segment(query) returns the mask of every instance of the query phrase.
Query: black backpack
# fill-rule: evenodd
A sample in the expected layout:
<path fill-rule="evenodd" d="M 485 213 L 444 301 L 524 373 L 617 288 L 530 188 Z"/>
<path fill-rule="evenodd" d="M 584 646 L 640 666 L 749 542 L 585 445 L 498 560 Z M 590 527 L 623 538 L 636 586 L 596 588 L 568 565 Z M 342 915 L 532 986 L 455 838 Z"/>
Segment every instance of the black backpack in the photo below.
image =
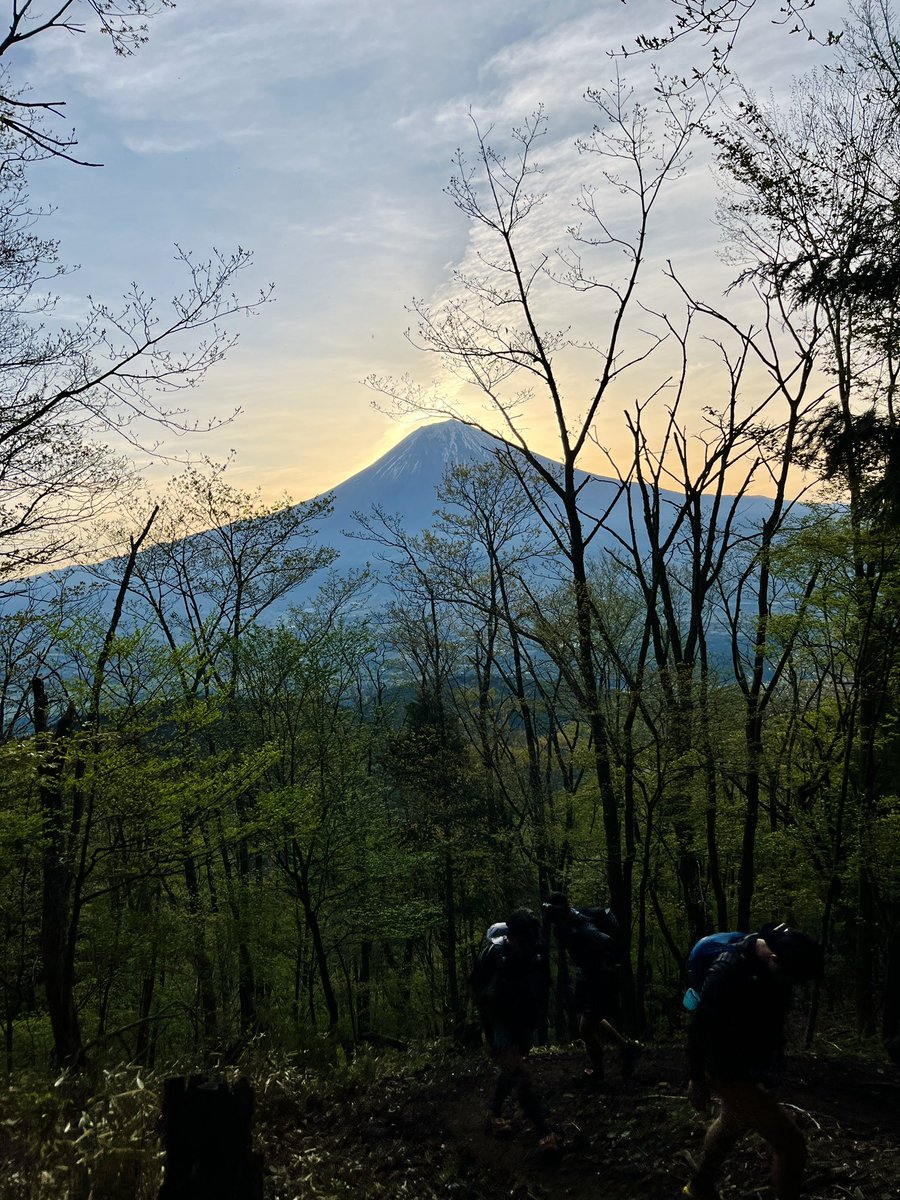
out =
<path fill-rule="evenodd" d="M 620 940 L 620 925 L 615 913 L 610 907 L 592 906 L 580 910 L 601 933 L 616 940 Z"/>

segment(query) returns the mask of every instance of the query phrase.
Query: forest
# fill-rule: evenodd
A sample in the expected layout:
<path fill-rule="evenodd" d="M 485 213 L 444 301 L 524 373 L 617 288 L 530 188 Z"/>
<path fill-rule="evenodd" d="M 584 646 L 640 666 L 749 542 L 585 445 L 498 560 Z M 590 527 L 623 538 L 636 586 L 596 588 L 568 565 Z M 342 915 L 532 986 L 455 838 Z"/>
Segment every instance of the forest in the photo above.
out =
<path fill-rule="evenodd" d="M 349 1062 L 360 1046 L 472 1044 L 475 1019 L 466 981 L 488 925 L 519 904 L 538 910 L 550 892 L 613 908 L 630 952 L 619 979 L 627 1028 L 648 1042 L 678 1033 L 685 955 L 701 935 L 786 919 L 826 944 L 826 977 L 805 997 L 803 1044 L 839 1035 L 874 1054 L 900 1057 L 900 738 L 896 700 L 900 652 L 900 488 L 897 204 L 900 56 L 891 10 L 870 2 L 834 41 L 832 65 L 800 80 L 786 109 L 740 96 L 737 121 L 716 119 L 716 67 L 693 82 L 661 81 L 655 109 L 638 103 L 622 81 L 588 95 L 593 131 L 577 149 L 596 169 L 597 187 L 581 191 L 567 248 L 541 249 L 540 149 L 547 117 L 537 109 L 504 141 L 473 123 L 472 153 L 460 152 L 448 191 L 478 250 L 447 301 L 414 304 L 411 340 L 484 398 L 485 425 L 503 433 L 491 460 L 446 471 L 429 533 L 412 537 L 383 509 L 358 515 L 391 601 L 372 607 L 367 576 L 348 578 L 315 529 L 328 500 L 279 506 L 233 486 L 221 465 L 188 465 L 133 526 L 111 506 L 131 479 L 114 437 L 140 442 L 143 422 L 182 422 L 158 392 L 212 368 L 229 346 L 229 323 L 252 307 L 230 291 L 245 255 L 183 260 L 187 288 L 169 315 L 136 290 L 121 307 L 98 307 L 74 330 L 41 324 L 41 283 L 57 269 L 55 243 L 36 238 L 26 179 L 36 157 L 78 154 L 41 130 L 39 109 L 6 85 L 3 106 L 0 464 L 0 922 L 0 1008 L 5 1076 L 238 1061 L 248 1047 Z M 697 140 L 711 147 L 723 189 L 721 215 L 744 308 L 695 297 L 668 265 L 678 310 L 650 311 L 640 291 L 655 223 Z M 612 465 L 628 520 L 584 510 L 578 471 L 611 403 L 652 360 L 664 381 L 637 395 L 626 417 L 634 458 Z M 371 377 L 380 403 L 429 416 L 476 417 L 412 381 Z M 52 568 L 76 554 L 96 563 L 83 534 L 86 517 L 105 516 L 104 545 L 118 548 L 87 574 Z M 128 50 L 145 5 L 86 3 Z M 529 442 L 524 411 L 544 404 L 560 434 L 554 466 Z M 570 1041 L 564 962 L 556 960 L 549 1041 Z M 310 578 L 323 580 L 315 604 L 272 622 L 267 612 Z M 591 338 L 553 326 L 553 294 L 575 297 Z M 572 397 L 563 364 L 586 351 L 596 361 L 592 390 Z M 697 356 L 716 359 L 717 391 L 698 405 L 690 389 Z M 14 22 L 0 55 L 12 54 L 27 32 Z M 738 501 L 763 491 L 755 520 Z"/>

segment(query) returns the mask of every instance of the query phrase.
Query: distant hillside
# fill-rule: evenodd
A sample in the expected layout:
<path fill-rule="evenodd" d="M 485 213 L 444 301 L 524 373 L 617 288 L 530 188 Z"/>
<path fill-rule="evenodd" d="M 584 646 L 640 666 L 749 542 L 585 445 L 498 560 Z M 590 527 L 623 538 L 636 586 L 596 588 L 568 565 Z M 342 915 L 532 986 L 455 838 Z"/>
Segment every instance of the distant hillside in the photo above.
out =
<path fill-rule="evenodd" d="M 339 556 L 334 568 L 343 573 L 370 565 L 377 574 L 379 547 L 359 537 L 361 529 L 353 514 L 371 512 L 374 506 L 398 518 L 408 532 L 415 535 L 432 526 L 438 491 L 445 470 L 453 464 L 492 461 L 494 449 L 504 444 L 484 433 L 451 420 L 420 427 L 374 463 L 332 489 L 333 512 L 316 526 L 322 543 L 337 550 Z M 607 512 L 603 530 L 592 542 L 592 552 L 597 558 L 622 551 L 617 538 L 629 539 L 628 498 L 615 480 L 579 473 L 582 484 L 581 503 L 584 513 L 593 517 Z M 324 578 L 322 573 L 288 595 L 268 611 L 268 620 L 275 620 L 293 606 L 309 606 Z M 760 497 L 744 497 L 738 501 L 738 525 L 747 532 L 757 528 L 771 509 L 771 501 Z M 670 527 L 669 517 L 681 506 L 682 496 L 673 491 L 663 493 L 662 534 Z M 372 604 L 386 599 L 387 591 L 382 586 L 373 593 Z M 642 554 L 648 549 L 646 534 L 640 531 L 637 543 Z M 75 577 L 90 581 L 93 572 L 77 572 Z M 560 469 L 550 458 L 541 460 L 550 469 Z"/>

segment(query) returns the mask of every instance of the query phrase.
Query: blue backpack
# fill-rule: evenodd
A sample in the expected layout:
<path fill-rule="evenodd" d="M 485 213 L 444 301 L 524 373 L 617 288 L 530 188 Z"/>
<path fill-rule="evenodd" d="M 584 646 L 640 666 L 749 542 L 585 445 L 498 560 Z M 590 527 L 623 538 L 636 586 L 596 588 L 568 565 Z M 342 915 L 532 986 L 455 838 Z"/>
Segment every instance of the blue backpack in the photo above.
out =
<path fill-rule="evenodd" d="M 683 998 L 683 1008 L 692 1013 L 698 1006 L 703 982 L 711 966 L 720 955 L 741 941 L 748 935 L 743 932 L 733 931 L 713 934 L 705 937 L 696 942 L 689 953 L 686 964 L 686 977 L 689 986 Z"/>

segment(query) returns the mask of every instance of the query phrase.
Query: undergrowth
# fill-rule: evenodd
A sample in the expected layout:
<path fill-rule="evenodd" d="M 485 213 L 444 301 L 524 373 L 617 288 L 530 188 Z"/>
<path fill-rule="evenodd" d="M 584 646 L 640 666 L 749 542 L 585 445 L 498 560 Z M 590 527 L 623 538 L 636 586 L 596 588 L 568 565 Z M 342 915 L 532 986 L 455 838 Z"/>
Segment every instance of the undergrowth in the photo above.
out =
<path fill-rule="evenodd" d="M 0 1177 L 0 1200 L 155 1200 L 162 1180 L 163 1151 L 160 1139 L 160 1103 L 165 1078 L 200 1073 L 231 1082 L 244 1076 L 255 1090 L 257 1111 L 257 1137 L 276 1136 L 279 1125 L 293 1120 L 296 1113 L 325 1107 L 356 1090 L 372 1088 L 382 1080 L 416 1072 L 436 1055 L 436 1047 L 424 1047 L 404 1053 L 367 1051 L 348 1057 L 338 1048 L 289 1055 L 275 1053 L 256 1043 L 235 1064 L 203 1070 L 195 1063 L 178 1062 L 161 1071 L 125 1065 L 47 1076 L 22 1072 L 0 1089 L 0 1159 L 6 1168 Z"/>

